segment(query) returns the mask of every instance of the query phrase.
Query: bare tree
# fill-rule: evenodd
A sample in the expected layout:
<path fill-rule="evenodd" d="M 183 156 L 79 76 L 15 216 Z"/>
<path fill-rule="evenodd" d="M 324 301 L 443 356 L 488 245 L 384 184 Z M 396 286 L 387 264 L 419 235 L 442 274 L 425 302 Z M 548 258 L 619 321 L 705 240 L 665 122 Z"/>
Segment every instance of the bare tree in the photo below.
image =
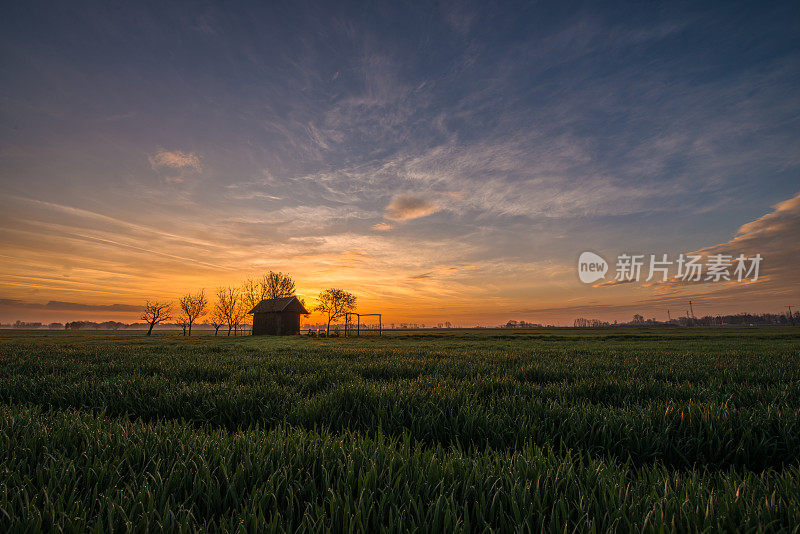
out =
<path fill-rule="evenodd" d="M 327 323 L 326 336 L 330 336 L 330 325 L 332 321 L 342 317 L 348 312 L 354 311 L 356 307 L 357 296 L 340 289 L 332 288 L 320 292 L 318 299 L 319 303 L 314 310 L 327 314 Z"/>
<path fill-rule="evenodd" d="M 248 311 L 256 306 L 260 302 L 266 298 L 266 286 L 264 282 L 266 276 L 261 280 L 249 278 L 244 281 L 240 289 L 241 300 L 242 300 L 244 306 L 249 306 Z"/>
<path fill-rule="evenodd" d="M 150 324 L 146 335 L 150 336 L 155 325 L 168 320 L 171 319 L 171 304 L 163 302 L 147 300 L 144 309 L 141 319 Z"/>
<path fill-rule="evenodd" d="M 282 298 L 294 295 L 295 291 L 295 283 L 290 275 L 280 272 L 269 271 L 259 280 L 249 278 L 244 281 L 240 289 L 242 302 L 249 307 L 247 311 L 253 308 L 264 299 Z"/>
<path fill-rule="evenodd" d="M 194 295 L 189 293 L 179 299 L 179 305 L 185 316 L 186 322 L 188 326 L 188 335 L 191 336 L 192 325 L 197 319 L 205 314 L 207 309 L 208 301 L 204 294 L 204 290 L 199 290 L 201 291 Z"/>
<path fill-rule="evenodd" d="M 217 291 L 217 301 L 215 308 L 222 318 L 224 316 L 224 322 L 228 328 L 227 336 L 230 336 L 231 331 L 237 322 L 238 308 L 241 308 L 240 293 L 236 288 L 229 287 L 227 288 L 219 288 Z"/>
<path fill-rule="evenodd" d="M 234 335 L 236 335 L 238 329 L 239 323 L 247 320 L 247 316 L 246 312 L 254 308 L 259 303 L 267 297 L 265 279 L 266 281 L 266 275 L 260 280 L 249 278 L 245 280 L 239 290 L 239 298 L 237 306 L 246 308 L 244 316 L 238 317 L 234 329 Z"/>
<path fill-rule="evenodd" d="M 234 308 L 232 316 L 233 323 L 234 329 L 234 335 L 237 335 L 240 325 L 243 331 L 246 324 L 247 315 L 250 308 L 245 303 L 240 300 Z"/>
<path fill-rule="evenodd" d="M 182 335 L 185 336 L 187 335 L 188 318 L 184 315 L 179 315 L 176 319 L 176 324 L 181 327 L 182 327 Z"/>
<path fill-rule="evenodd" d="M 295 283 L 291 276 L 287 273 L 277 272 L 269 271 L 264 277 L 262 283 L 264 287 L 266 298 L 272 299 L 293 296 L 295 293 Z"/>
<path fill-rule="evenodd" d="M 219 306 L 219 302 L 212 309 L 210 315 L 210 323 L 213 327 L 215 331 L 215 336 L 217 336 L 218 332 L 222 325 L 226 324 L 226 318 Z"/>

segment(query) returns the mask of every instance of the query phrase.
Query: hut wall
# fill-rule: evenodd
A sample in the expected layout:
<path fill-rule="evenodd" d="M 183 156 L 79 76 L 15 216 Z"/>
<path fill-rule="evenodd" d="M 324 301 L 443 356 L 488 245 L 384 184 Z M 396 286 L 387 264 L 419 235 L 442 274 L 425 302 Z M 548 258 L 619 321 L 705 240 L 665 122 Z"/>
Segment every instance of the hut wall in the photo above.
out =
<path fill-rule="evenodd" d="M 281 313 L 254 313 L 252 335 L 281 335 Z"/>
<path fill-rule="evenodd" d="M 300 333 L 300 314 L 295 311 L 286 311 L 281 314 L 282 318 L 281 326 L 282 326 L 282 335 L 296 335 Z"/>
<path fill-rule="evenodd" d="M 298 311 L 294 310 L 286 310 L 282 312 L 254 313 L 252 335 L 297 335 L 300 331 L 300 315 Z"/>

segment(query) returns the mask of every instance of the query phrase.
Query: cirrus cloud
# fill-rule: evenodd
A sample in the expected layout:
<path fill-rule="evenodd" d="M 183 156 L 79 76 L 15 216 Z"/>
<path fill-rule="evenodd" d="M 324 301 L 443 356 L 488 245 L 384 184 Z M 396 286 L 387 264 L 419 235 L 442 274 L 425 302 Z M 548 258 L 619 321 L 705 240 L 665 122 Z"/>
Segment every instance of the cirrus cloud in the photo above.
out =
<path fill-rule="evenodd" d="M 46 303 L 30 302 L 21 299 L 7 298 L 0 298 L 0 307 L 8 307 L 16 309 L 50 310 L 63 311 L 104 312 L 141 312 L 142 305 L 116 304 L 92 304 L 50 300 Z"/>

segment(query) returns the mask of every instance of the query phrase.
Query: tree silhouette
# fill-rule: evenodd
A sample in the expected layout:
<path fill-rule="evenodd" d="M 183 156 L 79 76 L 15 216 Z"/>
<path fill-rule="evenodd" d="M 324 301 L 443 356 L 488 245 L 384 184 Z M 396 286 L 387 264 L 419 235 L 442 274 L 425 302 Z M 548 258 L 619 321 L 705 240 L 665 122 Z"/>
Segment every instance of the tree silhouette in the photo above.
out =
<path fill-rule="evenodd" d="M 182 335 L 185 336 L 187 335 L 188 318 L 184 315 L 183 314 L 176 317 L 176 324 L 182 328 Z"/>
<path fill-rule="evenodd" d="M 254 308 L 258 303 L 267 298 L 265 279 L 266 279 L 266 274 L 262 280 L 258 280 L 251 278 L 246 279 L 239 290 L 239 295 L 242 302 L 245 307 L 249 307 L 248 311 Z"/>
<path fill-rule="evenodd" d="M 247 319 L 248 311 L 252 308 L 249 308 L 240 300 L 236 305 L 233 310 L 232 318 L 233 322 L 234 332 L 235 336 L 241 325 L 243 332 L 244 328 L 243 327 L 247 324 L 246 319 Z"/>
<path fill-rule="evenodd" d="M 295 282 L 289 274 L 285 274 L 281 272 L 275 272 L 271 271 L 266 274 L 262 282 L 266 294 L 266 298 L 272 299 L 293 296 L 295 293 Z"/>
<path fill-rule="evenodd" d="M 218 332 L 222 325 L 226 324 L 226 316 L 221 312 L 218 303 L 212 308 L 210 315 L 210 323 L 213 327 L 215 331 L 215 336 L 217 336 Z"/>
<path fill-rule="evenodd" d="M 240 291 L 232 287 L 220 288 L 217 291 L 217 302 L 215 306 L 215 313 L 218 313 L 224 319 L 224 323 L 227 325 L 228 329 L 227 335 L 230 336 L 232 329 L 238 322 L 239 309 L 243 307 L 241 303 Z"/>
<path fill-rule="evenodd" d="M 147 300 L 145 306 L 141 319 L 150 324 L 146 335 L 150 336 L 155 325 L 168 320 L 171 319 L 171 304 L 157 301 L 153 301 Z"/>
<path fill-rule="evenodd" d="M 319 303 L 314 310 L 327 314 L 327 324 L 326 335 L 330 336 L 330 325 L 333 320 L 343 317 L 348 312 L 355 311 L 357 299 L 355 295 L 340 289 L 332 288 L 320 292 L 318 299 Z"/>
<path fill-rule="evenodd" d="M 207 309 L 208 301 L 204 294 L 204 290 L 200 290 L 200 292 L 194 295 L 189 293 L 179 299 L 179 305 L 185 317 L 186 324 L 188 328 L 188 335 L 191 336 L 192 325 L 198 318 L 204 315 Z"/>
<path fill-rule="evenodd" d="M 269 271 L 259 280 L 248 278 L 243 282 L 240 290 L 243 303 L 250 308 L 247 311 L 253 308 L 264 299 L 282 298 L 295 295 L 295 283 L 293 279 L 289 274 L 280 272 Z"/>

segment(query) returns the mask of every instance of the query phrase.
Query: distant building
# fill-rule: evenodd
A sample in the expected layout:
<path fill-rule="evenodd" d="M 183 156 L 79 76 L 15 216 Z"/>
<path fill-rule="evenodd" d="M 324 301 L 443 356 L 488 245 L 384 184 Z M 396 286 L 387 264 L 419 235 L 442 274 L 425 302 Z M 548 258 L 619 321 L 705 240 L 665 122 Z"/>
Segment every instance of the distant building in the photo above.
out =
<path fill-rule="evenodd" d="M 296 296 L 263 300 L 251 310 L 248 313 L 253 315 L 252 335 L 296 335 L 300 333 L 300 315 L 305 315 L 309 313 Z"/>

